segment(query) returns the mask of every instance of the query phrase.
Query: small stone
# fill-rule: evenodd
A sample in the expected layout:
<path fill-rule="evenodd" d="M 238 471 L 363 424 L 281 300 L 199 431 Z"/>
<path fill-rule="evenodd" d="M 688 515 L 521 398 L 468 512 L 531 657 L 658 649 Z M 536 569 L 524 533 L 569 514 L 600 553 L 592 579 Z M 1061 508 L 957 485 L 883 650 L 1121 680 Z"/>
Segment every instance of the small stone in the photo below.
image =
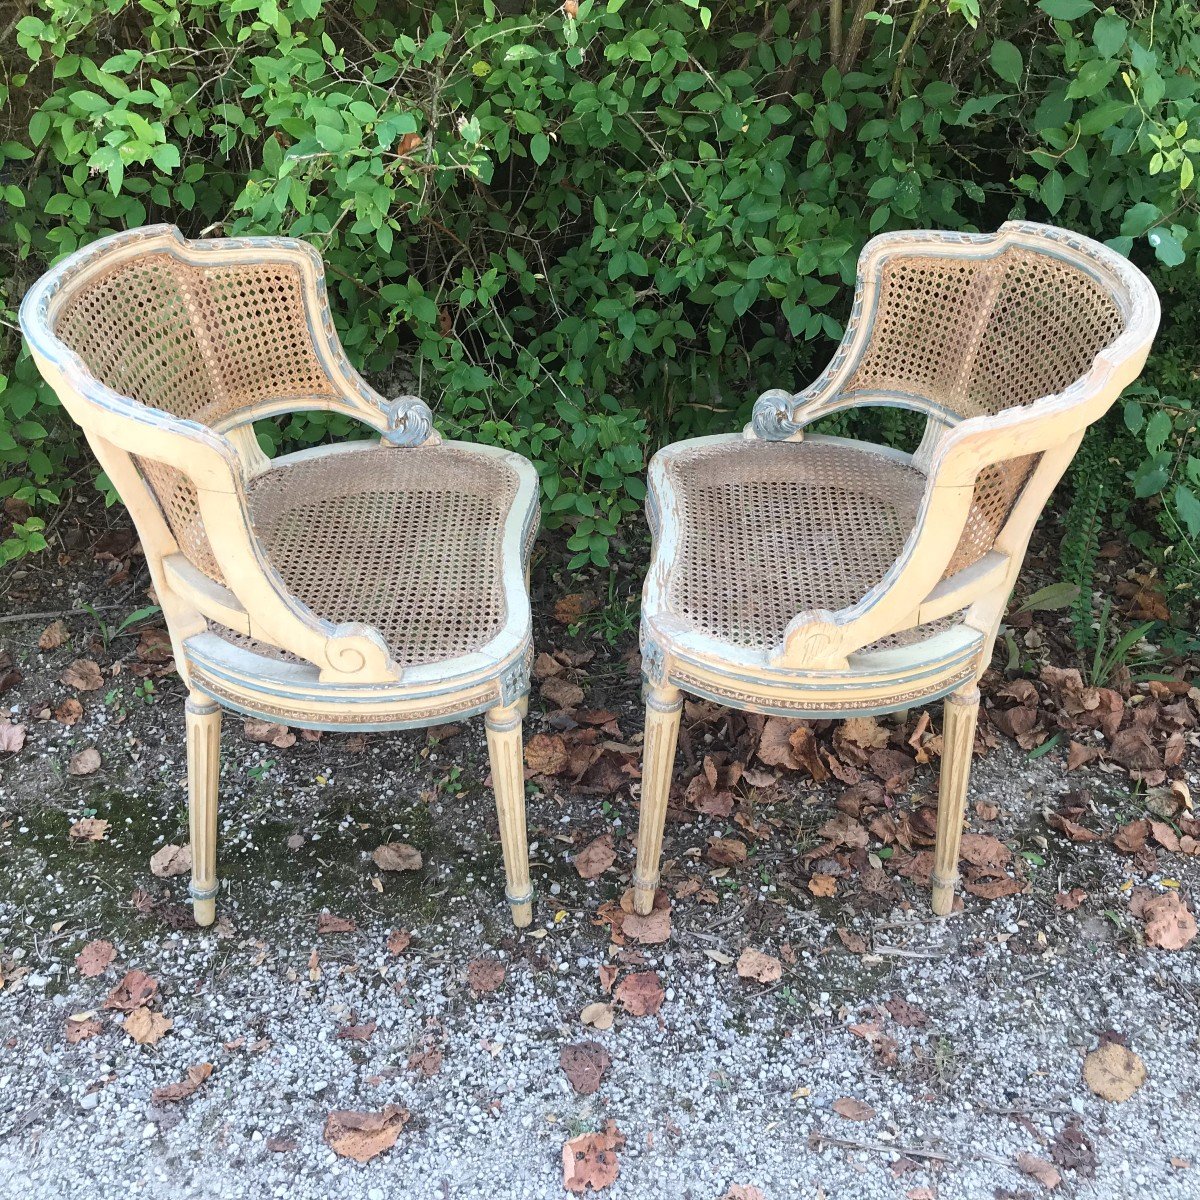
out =
<path fill-rule="evenodd" d="M 89 1092 L 80 1098 L 80 1105 L 82 1109 L 87 1110 L 95 1109 L 98 1105 L 99 1101 L 99 1092 Z"/>

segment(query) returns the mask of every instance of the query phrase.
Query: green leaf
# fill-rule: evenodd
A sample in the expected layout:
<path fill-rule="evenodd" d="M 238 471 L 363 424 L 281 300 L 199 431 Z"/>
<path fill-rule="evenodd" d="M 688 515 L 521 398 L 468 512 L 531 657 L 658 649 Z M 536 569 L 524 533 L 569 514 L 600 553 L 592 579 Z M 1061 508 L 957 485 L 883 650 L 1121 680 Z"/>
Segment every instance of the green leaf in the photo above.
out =
<path fill-rule="evenodd" d="M 1147 240 L 1154 249 L 1156 257 L 1164 266 L 1171 267 L 1178 266 L 1185 261 L 1186 255 L 1180 242 L 1175 234 L 1161 227 L 1153 230 L 1147 235 Z"/>
<path fill-rule="evenodd" d="M 1181 519 L 1187 527 L 1192 538 L 1200 538 L 1200 500 L 1190 488 L 1183 484 L 1178 484 L 1174 493 L 1175 508 Z"/>
<path fill-rule="evenodd" d="M 1070 21 L 1075 20 L 1094 10 L 1094 6 L 1091 0 L 1039 0 L 1038 7 L 1053 19 Z"/>
<path fill-rule="evenodd" d="M 1124 46 L 1128 30 L 1127 22 L 1118 16 L 1106 14 L 1098 18 L 1093 29 L 1093 41 L 1100 54 L 1105 58 L 1113 58 Z"/>
<path fill-rule="evenodd" d="M 537 133 L 530 139 L 530 153 L 535 162 L 539 165 L 544 164 L 549 156 L 550 146 L 549 139 L 545 133 Z"/>
<path fill-rule="evenodd" d="M 1000 39 L 993 43 L 990 55 L 990 61 L 993 69 L 1000 78 L 1010 83 L 1018 84 L 1022 76 L 1024 67 L 1022 56 L 1017 47 L 1010 42 Z"/>
<path fill-rule="evenodd" d="M 1040 193 L 1043 203 L 1051 215 L 1057 215 L 1061 208 L 1065 198 L 1065 183 L 1061 175 L 1056 171 L 1051 171 L 1043 180 L 1040 187 Z"/>

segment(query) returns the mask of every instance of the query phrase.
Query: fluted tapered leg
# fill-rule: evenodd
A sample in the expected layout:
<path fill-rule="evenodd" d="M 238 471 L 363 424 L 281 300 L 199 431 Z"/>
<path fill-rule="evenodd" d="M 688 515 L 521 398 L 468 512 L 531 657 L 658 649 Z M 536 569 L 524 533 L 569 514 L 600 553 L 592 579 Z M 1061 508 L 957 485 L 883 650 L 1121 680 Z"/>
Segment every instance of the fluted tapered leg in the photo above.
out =
<path fill-rule="evenodd" d="M 190 888 L 195 920 L 201 926 L 211 925 L 215 919 L 215 899 L 218 891 L 216 863 L 221 711 L 217 704 L 199 692 L 192 692 L 185 703 L 185 714 L 187 743 L 190 835 L 192 859 L 192 879 Z"/>
<path fill-rule="evenodd" d="M 932 887 L 932 908 L 935 914 L 944 916 L 951 912 L 958 878 L 958 862 L 966 795 L 970 773 L 980 694 L 977 686 L 973 683 L 946 697 L 944 709 L 943 742 Z"/>
<path fill-rule="evenodd" d="M 662 841 L 683 699 L 680 689 L 667 685 L 647 687 L 640 812 L 636 864 L 633 878 L 635 911 L 644 916 L 651 911 L 659 876 Z"/>
<path fill-rule="evenodd" d="M 519 929 L 528 926 L 532 919 L 532 891 L 530 879 L 526 827 L 522 740 L 522 719 L 524 704 L 519 702 L 511 706 L 498 706 L 486 712 L 485 723 L 507 883 L 506 893 L 511 909 L 513 922 Z"/>

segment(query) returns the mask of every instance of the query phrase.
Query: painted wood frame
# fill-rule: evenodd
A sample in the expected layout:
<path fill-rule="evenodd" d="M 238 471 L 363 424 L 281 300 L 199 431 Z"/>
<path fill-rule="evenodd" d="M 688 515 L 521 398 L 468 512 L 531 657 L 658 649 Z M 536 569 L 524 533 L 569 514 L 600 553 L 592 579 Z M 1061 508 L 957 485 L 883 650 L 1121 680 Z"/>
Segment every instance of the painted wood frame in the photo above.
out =
<path fill-rule="evenodd" d="M 800 393 L 769 390 L 755 404 L 752 424 L 743 433 L 696 439 L 668 446 L 656 455 L 649 468 L 647 508 L 655 544 L 643 594 L 641 639 L 647 706 L 641 823 L 634 881 L 637 911 L 648 912 L 653 900 L 683 692 L 747 711 L 810 718 L 887 713 L 947 696 L 933 907 L 938 914 L 950 912 L 979 695 L 976 683 L 990 661 L 992 647 L 1037 517 L 1074 454 L 1088 425 L 1100 418 L 1141 370 L 1158 326 L 1159 302 L 1146 277 L 1113 250 L 1067 230 L 1013 221 L 991 236 L 923 231 L 884 234 L 868 243 L 860 257 L 853 311 L 841 344 L 821 378 Z M 672 607 L 670 594 L 683 534 L 672 464 L 699 449 L 741 442 L 821 442 L 853 449 L 856 445 L 918 469 L 927 478 L 916 521 L 898 558 L 877 585 L 842 610 L 797 612 L 776 644 L 761 650 L 714 638 Z M 1123 330 L 1095 356 L 1088 371 L 1058 393 L 991 415 L 963 417 L 916 392 L 854 390 L 846 386 L 880 331 L 875 320 L 885 266 L 895 255 L 978 260 L 994 258 L 1012 247 L 1068 264 L 1101 287 L 1119 309 Z M 968 567 L 947 573 L 971 509 L 977 478 L 986 467 L 1031 455 L 1039 456 L 988 551 Z M 887 405 L 915 410 L 927 416 L 925 437 L 914 454 L 804 432 L 819 417 L 854 407 Z M 907 645 L 880 649 L 878 640 L 950 617 L 949 627 Z"/>
<path fill-rule="evenodd" d="M 525 830 L 521 737 L 533 651 L 527 568 L 538 519 L 538 476 L 528 459 L 494 447 L 441 442 L 427 404 L 412 395 L 385 401 L 350 365 L 334 330 L 320 256 L 310 245 L 286 237 L 185 240 L 174 227 L 163 224 L 105 237 L 61 261 L 33 285 L 20 307 L 20 324 L 39 369 L 79 425 L 135 522 L 171 639 L 177 668 L 189 690 L 186 713 L 195 915 L 201 925 L 216 919 L 216 801 L 221 707 L 273 721 L 317 729 L 386 730 L 428 726 L 485 712 L 512 917 L 519 926 L 531 922 L 531 898 Z M 380 631 L 360 622 L 333 622 L 311 611 L 287 586 L 255 530 L 247 497 L 247 486 L 263 473 L 353 452 L 418 455 L 445 444 L 510 473 L 515 486 L 504 518 L 500 549 L 504 623 L 487 641 L 466 654 L 403 668 L 394 661 Z M 269 397 L 239 407 L 207 425 L 134 400 L 103 384 L 56 332 L 56 318 L 73 296 L 104 274 L 151 253 L 168 255 L 192 267 L 282 264 L 299 275 L 307 338 L 331 386 L 315 395 Z M 360 420 L 380 433 L 379 445 L 361 442 L 319 447 L 269 461 L 259 448 L 251 428 L 257 419 L 303 409 L 325 409 Z M 165 464 L 189 480 L 221 578 L 203 570 L 184 552 L 136 460 Z M 221 629 L 252 640 L 248 646 L 220 633 Z"/>

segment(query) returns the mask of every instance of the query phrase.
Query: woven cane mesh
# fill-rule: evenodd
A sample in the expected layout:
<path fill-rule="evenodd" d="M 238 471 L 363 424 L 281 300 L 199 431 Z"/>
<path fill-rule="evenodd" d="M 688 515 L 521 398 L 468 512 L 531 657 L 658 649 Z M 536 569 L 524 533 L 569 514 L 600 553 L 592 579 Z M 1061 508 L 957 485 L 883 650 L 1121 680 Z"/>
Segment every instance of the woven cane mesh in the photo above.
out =
<path fill-rule="evenodd" d="M 963 417 L 997 413 L 1057 393 L 1086 373 L 1097 353 L 1119 336 L 1125 324 L 1110 290 L 1084 272 L 1048 254 L 1013 247 L 990 259 L 917 254 L 889 256 L 882 266 L 880 288 L 868 348 L 846 386 L 848 392 L 894 392 L 917 395 Z"/>
<path fill-rule="evenodd" d="M 946 577 L 972 564 L 991 550 L 1017 499 L 1041 457 L 1036 454 L 1006 460 L 983 468 L 977 476 L 971 506 L 961 537 L 945 572 Z"/>
<path fill-rule="evenodd" d="M 477 649 L 498 633 L 506 618 L 502 573 L 502 528 L 518 489 L 515 475 L 500 462 L 448 447 L 424 447 L 419 450 L 387 452 L 374 448 L 333 455 L 267 471 L 249 483 L 249 504 L 256 531 L 289 589 L 320 617 L 335 622 L 361 621 L 379 629 L 399 666 L 435 662 Z"/>
<path fill-rule="evenodd" d="M 927 480 L 919 470 L 868 449 L 812 441 L 796 443 L 748 442 L 699 448 L 670 461 L 668 468 L 679 500 L 680 546 L 668 587 L 668 607 L 711 637 L 745 647 L 766 648 L 779 642 L 790 619 L 809 609 L 840 610 L 858 601 L 893 566 L 913 528 Z M 918 640 L 945 626 L 942 622 L 880 640 L 871 649 Z"/>
<path fill-rule="evenodd" d="M 188 477 L 170 465 L 135 455 L 133 460 L 136 467 L 158 502 L 161 511 L 181 551 L 191 564 L 218 582 L 224 583 L 224 577 L 216 560 L 201 517 L 196 489 Z"/>

